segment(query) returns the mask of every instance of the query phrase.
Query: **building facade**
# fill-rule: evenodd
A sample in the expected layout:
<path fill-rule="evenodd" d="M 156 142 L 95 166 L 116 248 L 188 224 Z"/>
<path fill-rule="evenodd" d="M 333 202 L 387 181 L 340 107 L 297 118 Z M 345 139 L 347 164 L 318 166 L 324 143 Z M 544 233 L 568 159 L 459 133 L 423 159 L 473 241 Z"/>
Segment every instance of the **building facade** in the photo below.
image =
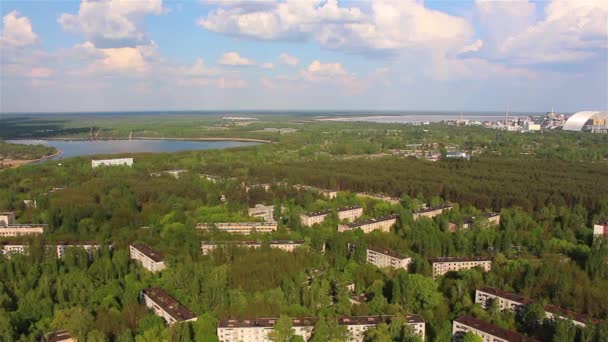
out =
<path fill-rule="evenodd" d="M 9 258 L 13 255 L 18 254 L 24 254 L 28 251 L 29 245 L 25 244 L 17 243 L 6 242 L 2 242 L 0 245 L 1 248 L 0 253 L 1 254 L 8 258 Z"/>
<path fill-rule="evenodd" d="M 197 316 L 190 310 L 162 289 L 157 287 L 152 288 L 148 288 L 141 291 L 140 296 L 141 303 L 153 310 L 156 315 L 162 318 L 170 325 L 177 323 L 195 321 L 197 320 Z"/>
<path fill-rule="evenodd" d="M 208 255 L 212 253 L 215 249 L 225 247 L 231 247 L 252 248 L 256 249 L 262 247 L 263 243 L 260 241 L 235 241 L 217 242 L 201 241 L 201 250 L 203 255 Z M 280 249 L 289 252 L 293 252 L 297 248 L 304 244 L 304 240 L 291 241 L 293 240 L 274 240 L 269 242 L 269 248 L 275 248 Z"/>
<path fill-rule="evenodd" d="M 92 258 L 95 251 L 99 250 L 102 246 L 102 244 L 96 241 L 62 241 L 53 246 L 56 251 L 57 257 L 60 259 L 64 257 L 66 252 L 71 248 L 75 248 L 84 249 L 88 254 Z"/>
<path fill-rule="evenodd" d="M 329 199 L 333 199 L 337 197 L 337 195 L 338 191 L 325 189 L 320 188 L 312 186 L 294 184 L 293 187 L 298 190 L 304 190 L 316 192 Z"/>
<path fill-rule="evenodd" d="M 450 210 L 454 207 L 450 204 L 443 204 L 443 205 L 432 207 L 425 208 L 413 213 L 413 216 L 414 220 L 418 220 L 424 217 L 429 218 L 433 218 L 443 213 L 445 211 Z"/>
<path fill-rule="evenodd" d="M 594 225 L 594 229 L 593 232 L 594 238 L 599 237 L 601 237 L 608 238 L 608 221 L 604 222 L 598 222 L 598 223 Z"/>
<path fill-rule="evenodd" d="M 166 266 L 164 262 L 164 256 L 159 252 L 144 244 L 140 243 L 130 244 L 130 255 L 131 259 L 136 260 L 141 263 L 144 268 L 151 272 L 156 272 L 164 270 Z"/>
<path fill-rule="evenodd" d="M 487 272 L 491 270 L 492 263 L 492 259 L 487 257 L 440 257 L 438 258 L 433 258 L 429 259 L 432 265 L 432 271 L 433 278 L 444 275 L 449 272 L 469 269 L 479 267 Z"/>
<path fill-rule="evenodd" d="M 338 231 L 341 232 L 358 229 L 361 229 L 364 233 L 368 234 L 375 230 L 380 230 L 386 232 L 390 232 L 390 228 L 397 222 L 398 215 L 390 215 L 383 217 L 375 218 L 360 222 L 355 222 L 343 225 L 338 225 Z"/>
<path fill-rule="evenodd" d="M 485 342 L 533 342 L 537 340 L 499 327 L 482 320 L 477 319 L 467 315 L 464 315 L 454 320 L 452 332 L 453 341 L 461 341 L 464 335 L 468 332 L 470 332 L 480 337 Z"/>
<path fill-rule="evenodd" d="M 523 313 L 523 310 L 529 305 L 538 301 L 521 296 L 517 294 L 499 289 L 488 287 L 484 287 L 484 288 L 476 290 L 475 302 L 485 308 L 489 307 L 490 301 L 496 301 L 501 311 L 510 311 L 519 314 Z M 598 321 L 586 315 L 570 311 L 566 309 L 552 305 L 544 305 L 545 315 L 547 319 L 555 319 L 555 318 L 572 320 L 573 324 L 584 327 L 590 322 L 598 322 Z"/>
<path fill-rule="evenodd" d="M 248 211 L 248 216 L 262 219 L 266 222 L 270 222 L 272 223 L 276 222 L 274 218 L 274 205 L 268 205 L 268 206 L 261 204 L 256 204 L 253 208 L 249 208 Z"/>
<path fill-rule="evenodd" d="M 43 224 L 11 224 L 7 225 L 0 225 L 0 237 L 13 237 L 27 235 L 38 235 L 43 234 L 45 230 L 48 226 Z"/>
<path fill-rule="evenodd" d="M 330 213 L 331 215 L 331 210 L 322 210 L 324 211 L 310 212 L 306 214 L 301 214 L 300 216 L 300 220 L 302 224 L 302 225 L 310 227 L 314 225 L 315 224 L 319 224 L 323 222 Z"/>
<path fill-rule="evenodd" d="M 228 222 L 226 223 L 199 223 L 196 228 L 205 231 L 209 231 L 215 228 L 221 231 L 228 232 L 226 233 L 245 235 L 250 234 L 254 232 L 263 233 L 269 233 L 277 230 L 277 223 L 263 222 Z"/>
<path fill-rule="evenodd" d="M 222 342 L 270 342 L 269 335 L 277 321 L 277 318 L 260 318 L 258 319 L 228 320 L 221 320 L 218 325 L 217 330 L 218 339 Z M 394 316 L 356 316 L 354 317 L 342 317 L 338 318 L 338 324 L 346 327 L 351 336 L 349 341 L 355 342 L 359 342 L 363 341 L 365 333 L 367 330 L 381 323 L 389 323 Z M 314 331 L 314 327 L 318 319 L 314 317 L 301 318 L 293 319 L 292 323 L 295 335 L 301 336 L 306 342 L 310 339 Z M 425 323 L 421 316 L 417 315 L 407 315 L 405 318 L 406 324 L 410 325 L 415 333 L 424 339 L 425 335 Z"/>
<path fill-rule="evenodd" d="M 357 196 L 376 200 L 388 202 L 392 204 L 398 204 L 400 203 L 400 199 L 395 197 L 387 196 L 389 195 L 377 194 L 368 193 L 362 192 L 364 193 L 357 193 Z"/>
<path fill-rule="evenodd" d="M 15 216 L 14 212 L 0 212 L 0 226 L 12 225 L 15 221 Z"/>
<path fill-rule="evenodd" d="M 363 213 L 363 208 L 360 206 L 355 206 L 357 205 L 354 206 L 344 207 L 337 210 L 338 217 L 340 221 L 346 220 L 350 222 L 352 222 L 359 218 Z"/>
<path fill-rule="evenodd" d="M 371 247 L 367 247 L 367 262 L 372 264 L 380 268 L 393 268 L 397 269 L 401 268 L 407 271 L 412 258 L 405 257 L 398 253 L 389 249 L 383 248 Z"/>
<path fill-rule="evenodd" d="M 118 158 L 116 159 L 92 160 L 91 161 L 92 168 L 96 168 L 100 166 L 129 166 L 129 167 L 133 165 L 133 158 Z"/>

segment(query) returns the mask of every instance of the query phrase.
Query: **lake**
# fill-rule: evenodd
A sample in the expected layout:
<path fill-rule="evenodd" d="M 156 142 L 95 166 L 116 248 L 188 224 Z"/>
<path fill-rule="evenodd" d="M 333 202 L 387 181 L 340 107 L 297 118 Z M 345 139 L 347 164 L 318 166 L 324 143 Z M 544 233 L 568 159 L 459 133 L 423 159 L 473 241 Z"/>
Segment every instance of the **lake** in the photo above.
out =
<path fill-rule="evenodd" d="M 202 141 L 180 140 L 96 140 L 92 141 L 86 140 L 8 140 L 12 143 L 25 144 L 41 144 L 58 148 L 62 153 L 58 156 L 49 159 L 58 159 L 89 155 L 102 154 L 150 152 L 172 152 L 196 150 L 221 149 L 235 147 L 252 146 L 260 143 L 254 142 L 232 141 Z"/>

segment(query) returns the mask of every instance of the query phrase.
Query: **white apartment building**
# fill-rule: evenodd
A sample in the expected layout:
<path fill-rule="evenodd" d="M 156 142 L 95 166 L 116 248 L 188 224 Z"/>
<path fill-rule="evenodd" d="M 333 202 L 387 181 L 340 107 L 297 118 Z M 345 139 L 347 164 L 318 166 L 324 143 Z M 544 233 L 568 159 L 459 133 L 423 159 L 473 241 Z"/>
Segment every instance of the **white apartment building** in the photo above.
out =
<path fill-rule="evenodd" d="M 71 248 L 80 248 L 85 250 L 89 255 L 89 257 L 92 257 L 94 252 L 100 249 L 103 245 L 98 242 L 94 241 L 62 241 L 53 246 L 56 250 L 57 257 L 60 259 L 64 256 L 67 250 Z"/>
<path fill-rule="evenodd" d="M 386 232 L 390 232 L 390 228 L 397 222 L 398 215 L 390 215 L 383 217 L 375 218 L 360 222 L 356 222 L 350 223 L 343 225 L 338 225 L 338 231 L 342 232 L 350 230 L 359 229 L 363 230 L 364 233 L 368 234 L 375 230 L 380 230 Z"/>
<path fill-rule="evenodd" d="M 36 235 L 43 234 L 45 230 L 48 226 L 44 224 L 10 224 L 8 225 L 0 225 L 0 238 L 7 237 L 13 237 L 25 235 Z"/>
<path fill-rule="evenodd" d="M 175 178 L 175 179 L 179 179 L 180 175 L 189 171 L 184 169 L 179 169 L 177 170 L 169 170 L 158 172 L 151 173 L 150 176 L 154 177 L 158 177 L 167 174 L 165 175 L 169 175 Z"/>
<path fill-rule="evenodd" d="M 278 318 L 260 318 L 258 319 L 230 320 L 221 320 L 218 325 L 217 330 L 218 339 L 222 342 L 270 342 L 269 335 Z M 382 322 L 389 323 L 393 316 L 358 316 L 354 317 L 340 317 L 337 324 L 346 326 L 352 337 L 348 341 L 359 342 L 363 341 L 364 335 L 369 328 L 373 327 Z M 306 342 L 310 339 L 314 331 L 314 327 L 318 318 L 312 317 L 293 319 L 292 323 L 295 335 L 302 336 Z M 411 326 L 416 334 L 424 339 L 425 335 L 425 323 L 421 316 L 417 315 L 409 315 L 405 317 L 407 324 Z"/>
<path fill-rule="evenodd" d="M 203 255 L 208 255 L 212 253 L 215 249 L 225 247 L 231 247 L 252 248 L 256 249 L 262 247 L 263 243 L 260 241 L 235 241 L 217 242 L 201 241 L 201 250 Z M 280 249 L 288 252 L 292 252 L 298 247 L 303 245 L 305 241 L 301 240 L 294 241 L 288 240 L 274 240 L 269 242 L 269 248 L 275 248 Z"/>
<path fill-rule="evenodd" d="M 305 214 L 301 214 L 300 219 L 301 223 L 306 226 L 313 226 L 311 225 L 322 223 L 332 211 L 331 209 L 316 212 L 312 212 Z M 363 213 L 363 208 L 359 206 L 349 206 L 336 209 L 339 221 L 345 220 L 349 221 L 353 221 L 360 217 Z"/>
<path fill-rule="evenodd" d="M 30 245 L 25 244 L 17 243 L 6 242 L 2 242 L 0 245 L 1 249 L 0 250 L 0 254 L 4 255 L 5 257 L 9 258 L 13 255 L 18 254 L 25 254 Z"/>
<path fill-rule="evenodd" d="M 15 216 L 14 212 L 0 212 L 0 226 L 12 225 L 15 221 Z"/>
<path fill-rule="evenodd" d="M 132 166 L 133 164 L 133 158 L 118 158 L 116 159 L 91 160 L 91 162 L 92 168 L 96 168 L 100 166 Z"/>
<path fill-rule="evenodd" d="M 337 195 L 338 191 L 319 188 L 318 187 L 303 185 L 296 184 L 292 186 L 298 190 L 304 190 L 316 192 L 329 199 L 333 199 L 337 197 Z"/>
<path fill-rule="evenodd" d="M 326 218 L 327 216 L 331 214 L 331 210 L 322 210 L 324 211 L 310 212 L 306 214 L 301 214 L 300 216 L 300 220 L 302 224 L 302 225 L 310 227 L 314 225 L 315 224 L 319 224 L 323 222 Z"/>
<path fill-rule="evenodd" d="M 338 217 L 340 221 L 346 220 L 350 222 L 354 221 L 363 215 L 363 208 L 360 206 L 355 205 L 355 206 L 344 207 L 337 210 Z"/>
<path fill-rule="evenodd" d="M 41 338 L 41 342 L 77 342 L 77 339 L 71 336 L 71 334 L 66 330 L 60 330 L 46 334 Z"/>
<path fill-rule="evenodd" d="M 485 257 L 440 257 L 438 258 L 433 258 L 429 259 L 432 265 L 433 273 L 433 278 L 440 276 L 452 271 L 457 271 L 479 267 L 487 272 L 491 270 L 492 261 L 491 258 Z"/>
<path fill-rule="evenodd" d="M 166 266 L 164 262 L 164 256 L 159 252 L 142 243 L 136 243 L 130 245 L 130 255 L 131 259 L 136 260 L 140 262 L 144 268 L 151 272 L 155 272 L 165 270 Z"/>
<path fill-rule="evenodd" d="M 380 194 L 376 194 L 361 192 L 363 193 L 357 193 L 356 195 L 360 197 L 373 199 L 376 200 L 388 202 L 392 204 L 398 204 L 400 203 L 400 199 L 395 197 L 391 197 L 386 195 Z"/>
<path fill-rule="evenodd" d="M 263 233 L 269 233 L 277 230 L 277 223 L 263 222 L 228 222 L 226 223 L 199 223 L 196 228 L 205 231 L 210 231 L 215 228 L 221 231 L 233 234 L 238 234 L 245 235 L 250 234 L 254 232 Z"/>
<path fill-rule="evenodd" d="M 367 247 L 367 262 L 372 264 L 380 268 L 393 268 L 397 269 L 401 268 L 407 271 L 411 261 L 411 257 L 405 257 L 398 253 L 389 249 L 383 248 L 371 247 Z"/>
<path fill-rule="evenodd" d="M 248 216 L 262 219 L 266 222 L 270 222 L 272 223 L 276 222 L 273 215 L 274 215 L 274 205 L 270 205 L 256 204 L 253 208 L 249 208 L 248 211 Z"/>
<path fill-rule="evenodd" d="M 149 308 L 153 310 L 156 315 L 162 318 L 170 325 L 177 323 L 195 321 L 197 320 L 197 316 L 185 306 L 175 299 L 162 289 L 157 287 L 148 288 L 141 291 L 140 298 L 141 302 Z"/>
<path fill-rule="evenodd" d="M 606 222 L 598 222 L 598 223 L 594 225 L 594 229 L 593 232 L 594 238 L 599 237 L 603 237 L 608 239 L 608 221 Z M 1 215 L 0 217 L 0 221 L 2 219 Z"/>
<path fill-rule="evenodd" d="M 450 204 L 443 204 L 443 205 L 432 207 L 425 208 L 413 213 L 413 216 L 414 220 L 418 220 L 423 217 L 429 218 L 433 218 L 441 214 L 445 211 L 453 209 L 453 206 Z"/>
<path fill-rule="evenodd" d="M 515 332 L 504 329 L 489 323 L 485 321 L 474 318 L 472 316 L 464 315 L 454 320 L 453 323 L 452 335 L 453 341 L 460 341 L 467 332 L 470 332 L 480 337 L 485 342 L 533 342 L 537 340 L 521 335 Z"/>
<path fill-rule="evenodd" d="M 521 313 L 526 306 L 536 302 L 537 301 L 510 292 L 494 288 L 484 287 L 484 288 L 476 290 L 475 302 L 481 305 L 482 307 L 487 308 L 490 300 L 497 301 L 500 310 L 513 311 L 511 312 Z M 593 322 L 597 322 L 599 321 L 586 315 L 570 311 L 566 309 L 552 305 L 544 305 L 545 314 L 548 319 L 552 319 L 556 318 L 563 319 L 568 319 L 572 320 L 573 324 L 583 327 L 585 327 L 589 321 Z"/>
<path fill-rule="evenodd" d="M 349 341 L 354 342 L 362 342 L 364 339 L 366 331 L 375 326 L 381 323 L 390 323 L 390 322 L 394 316 L 354 316 L 350 317 L 340 317 L 337 324 L 346 326 L 350 334 L 350 338 Z M 424 339 L 425 337 L 425 322 L 420 315 L 415 314 L 413 315 L 407 315 L 405 318 L 407 324 L 412 327 L 414 333 Z"/>

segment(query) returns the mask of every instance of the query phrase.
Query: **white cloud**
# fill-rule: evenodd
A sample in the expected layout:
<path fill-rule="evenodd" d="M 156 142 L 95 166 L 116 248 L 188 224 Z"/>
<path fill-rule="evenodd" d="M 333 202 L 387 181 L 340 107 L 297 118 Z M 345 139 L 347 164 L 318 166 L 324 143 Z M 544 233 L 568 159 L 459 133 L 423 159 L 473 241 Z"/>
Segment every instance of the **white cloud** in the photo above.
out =
<path fill-rule="evenodd" d="M 210 68 L 206 66 L 204 61 L 202 58 L 198 58 L 192 66 L 182 67 L 177 68 L 175 73 L 184 76 L 206 76 L 217 75 L 219 72 L 219 70 L 215 68 Z"/>
<path fill-rule="evenodd" d="M 27 73 L 28 77 L 35 78 L 46 78 L 50 77 L 53 73 L 54 72 L 50 69 L 45 67 L 34 67 Z"/>
<path fill-rule="evenodd" d="M 153 43 L 150 45 L 141 45 L 134 47 L 108 48 L 98 48 L 92 43 L 88 41 L 80 45 L 76 45 L 75 50 L 87 59 L 92 61 L 84 71 L 77 70 L 76 73 L 97 73 L 120 72 L 133 72 L 140 73 L 147 72 L 150 68 L 150 61 L 155 58 L 157 51 L 157 46 Z"/>
<path fill-rule="evenodd" d="M 3 26 L 0 38 L 0 46 L 3 45 L 14 47 L 23 47 L 31 45 L 37 42 L 38 38 L 32 27 L 30 20 L 24 16 L 20 16 L 17 11 L 13 11 L 3 16 Z"/>
<path fill-rule="evenodd" d="M 217 86 L 221 89 L 235 89 L 244 88 L 248 85 L 246 81 L 241 79 L 237 79 L 219 78 L 217 81 Z"/>
<path fill-rule="evenodd" d="M 273 69 L 274 67 L 273 63 L 267 62 L 265 63 L 260 64 L 260 68 L 265 69 Z"/>
<path fill-rule="evenodd" d="M 105 0 L 98 1 L 82 0 L 77 14 L 62 13 L 58 18 L 58 22 L 64 30 L 84 34 L 87 40 L 100 47 L 109 48 L 115 48 L 148 44 L 149 42 L 142 28 L 143 16 L 149 14 L 158 15 L 163 13 L 162 0 L 139 0 L 135 1 Z"/>
<path fill-rule="evenodd" d="M 219 64 L 229 66 L 252 66 L 257 65 L 255 61 L 242 56 L 237 52 L 227 52 L 222 55 L 219 60 Z"/>
<path fill-rule="evenodd" d="M 297 57 L 290 55 L 286 53 L 281 53 L 279 57 L 280 62 L 285 65 L 291 66 L 295 66 L 299 63 L 299 59 Z"/>
<path fill-rule="evenodd" d="M 517 2 L 511 7 L 499 2 L 478 1 L 476 5 L 481 27 L 486 34 L 486 48 L 480 50 L 480 56 L 511 64 L 566 63 L 580 63 L 584 61 L 604 54 L 608 46 L 608 2 L 601 0 L 572 1 L 568 0 L 553 0 L 545 6 L 544 14 L 541 20 L 536 20 L 534 13 L 535 5 L 527 1 Z"/>

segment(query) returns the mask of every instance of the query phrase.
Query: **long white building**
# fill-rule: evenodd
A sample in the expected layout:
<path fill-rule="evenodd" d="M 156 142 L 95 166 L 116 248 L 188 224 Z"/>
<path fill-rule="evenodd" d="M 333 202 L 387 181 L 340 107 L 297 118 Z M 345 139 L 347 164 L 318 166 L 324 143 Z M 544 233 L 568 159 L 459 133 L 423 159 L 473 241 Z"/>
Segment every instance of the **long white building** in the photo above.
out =
<path fill-rule="evenodd" d="M 419 210 L 418 211 L 413 213 L 413 216 L 414 220 L 418 220 L 424 217 L 429 218 L 433 218 L 441 214 L 445 211 L 447 211 L 453 209 L 453 205 L 447 203 L 442 205 L 434 207 L 430 207 Z"/>
<path fill-rule="evenodd" d="M 195 321 L 197 320 L 197 316 L 190 310 L 162 289 L 157 287 L 143 289 L 140 294 L 140 301 L 149 308 L 153 310 L 156 315 L 162 318 L 170 325 L 177 323 Z"/>
<path fill-rule="evenodd" d="M 92 168 L 96 168 L 100 166 L 129 166 L 129 167 L 133 165 L 133 158 L 119 158 L 115 159 L 92 160 L 91 161 Z"/>
<path fill-rule="evenodd" d="M 263 243 L 264 242 L 252 240 L 250 241 L 229 241 L 219 242 L 201 241 L 201 250 L 203 255 L 208 255 L 218 248 L 229 247 L 248 248 L 252 248 L 256 249 L 262 247 Z M 304 240 L 291 241 L 293 240 L 274 240 L 269 242 L 269 248 L 275 248 L 280 249 L 289 252 L 293 252 L 297 248 L 304 244 Z"/>
<path fill-rule="evenodd" d="M 433 278 L 440 276 L 453 271 L 457 271 L 479 267 L 488 273 L 491 269 L 492 263 L 492 259 L 487 257 L 439 257 L 429 259 L 432 265 L 432 272 Z"/>
<path fill-rule="evenodd" d="M 199 223 L 196 228 L 205 231 L 210 231 L 216 228 L 217 230 L 227 232 L 227 233 L 245 235 L 250 234 L 254 232 L 263 233 L 269 233 L 277 230 L 277 223 L 263 222 L 227 222 L 225 223 Z"/>
<path fill-rule="evenodd" d="M 485 342 L 533 342 L 537 340 L 531 338 L 512 331 L 507 330 L 494 325 L 485 321 L 474 318 L 471 316 L 465 315 L 458 318 L 453 321 L 453 327 L 452 331 L 453 341 L 460 341 L 467 332 L 470 332 L 480 337 Z"/>
<path fill-rule="evenodd" d="M 390 228 L 397 222 L 398 215 L 390 215 L 388 216 L 370 219 L 365 221 L 349 223 L 344 225 L 338 225 L 338 232 L 343 232 L 351 230 L 360 229 L 366 234 L 370 233 L 375 230 L 380 230 L 386 232 L 390 232 Z"/>
<path fill-rule="evenodd" d="M 220 342 L 270 342 L 269 335 L 277 321 L 277 318 L 259 318 L 257 319 L 247 319 L 239 320 L 233 319 L 220 321 L 217 328 L 217 334 Z M 342 317 L 338 318 L 338 324 L 346 326 L 351 336 L 348 341 L 355 342 L 361 342 L 367 330 L 381 323 L 389 323 L 394 316 L 355 316 L 353 317 Z M 318 319 L 314 317 L 292 319 L 292 323 L 295 335 L 301 336 L 306 342 L 310 339 L 314 331 L 314 327 Z M 424 339 L 425 335 L 425 323 L 421 316 L 417 315 L 407 315 L 405 318 L 406 324 L 410 325 L 415 333 Z"/>
<path fill-rule="evenodd" d="M 529 305 L 538 301 L 524 297 L 517 294 L 499 289 L 487 287 L 476 289 L 475 302 L 486 308 L 488 307 L 491 300 L 496 301 L 501 311 L 509 311 L 517 313 L 522 313 L 525 308 Z M 590 316 L 570 311 L 560 307 L 552 305 L 544 305 L 545 314 L 548 319 L 552 319 L 556 318 L 563 319 L 568 319 L 572 320 L 573 324 L 584 327 L 590 322 L 595 323 L 599 322 L 599 321 L 590 317 Z"/>
<path fill-rule="evenodd" d="M 164 262 L 164 257 L 161 253 L 142 243 L 136 243 L 130 245 L 130 255 L 131 259 L 136 260 L 141 263 L 144 268 L 151 272 L 156 272 L 164 270 L 166 266 Z"/>
<path fill-rule="evenodd" d="M 94 253 L 105 245 L 96 241 L 60 241 L 55 243 L 48 243 L 44 244 L 47 252 L 55 254 L 58 259 L 63 258 L 69 249 L 84 249 L 92 259 Z M 17 254 L 27 254 L 29 251 L 29 244 L 16 242 L 2 242 L 0 245 L 0 254 L 4 255 L 7 257 Z M 108 248 L 112 248 L 112 244 L 108 244 Z"/>
<path fill-rule="evenodd" d="M 371 247 L 367 247 L 367 262 L 372 264 L 380 268 L 393 268 L 397 269 L 401 268 L 407 271 L 411 261 L 411 257 L 406 257 L 392 250 L 385 248 Z"/>
<path fill-rule="evenodd" d="M 43 234 L 48 225 L 44 224 L 11 224 L 7 225 L 0 225 L 0 238 L 7 237 L 13 237 L 27 235 L 38 235 Z"/>
<path fill-rule="evenodd" d="M 266 222 L 274 223 L 276 222 L 274 218 L 274 205 L 270 205 L 256 204 L 253 208 L 249 208 L 248 211 L 248 216 L 262 219 Z"/>

